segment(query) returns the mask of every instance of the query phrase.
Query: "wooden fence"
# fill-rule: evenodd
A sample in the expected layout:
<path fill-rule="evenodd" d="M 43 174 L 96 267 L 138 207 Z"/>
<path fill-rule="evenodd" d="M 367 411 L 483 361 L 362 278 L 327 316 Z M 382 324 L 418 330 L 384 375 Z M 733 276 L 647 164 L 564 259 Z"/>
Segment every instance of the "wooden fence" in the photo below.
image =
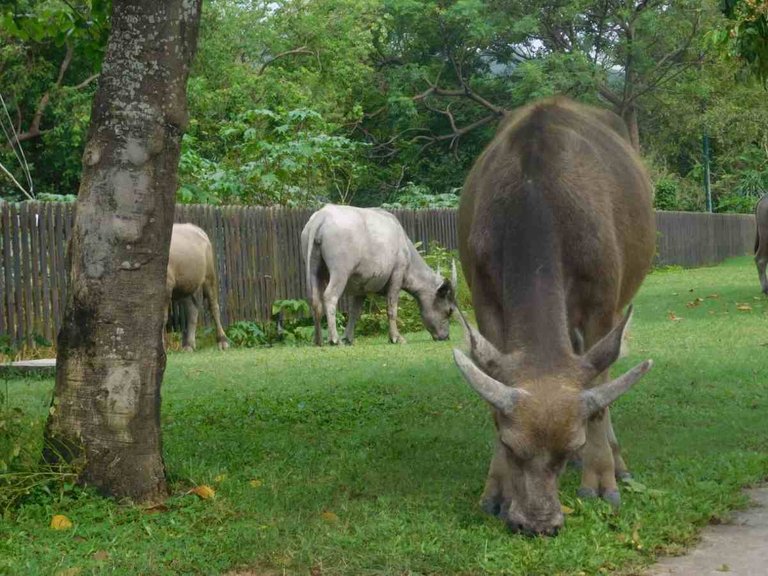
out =
<path fill-rule="evenodd" d="M 205 230 L 213 242 L 218 268 L 222 320 L 225 326 L 239 320 L 263 321 L 270 318 L 272 304 L 275 300 L 303 298 L 306 293 L 300 245 L 300 232 L 311 214 L 310 210 L 251 207 L 221 207 L 178 205 L 175 216 L 176 222 L 193 222 Z M 8 335 L 14 343 L 32 345 L 37 337 L 54 342 L 62 317 L 67 294 L 67 270 L 65 251 L 73 222 L 73 205 L 54 203 L 0 204 L 0 335 Z M 696 266 L 716 263 L 727 257 L 749 253 L 754 243 L 754 216 L 746 215 L 659 212 L 656 216 L 659 235 L 657 263 Z M 399 218 L 410 238 L 426 247 L 433 241 L 449 249 L 457 248 L 456 215 L 454 210 L 392 211 Z"/>

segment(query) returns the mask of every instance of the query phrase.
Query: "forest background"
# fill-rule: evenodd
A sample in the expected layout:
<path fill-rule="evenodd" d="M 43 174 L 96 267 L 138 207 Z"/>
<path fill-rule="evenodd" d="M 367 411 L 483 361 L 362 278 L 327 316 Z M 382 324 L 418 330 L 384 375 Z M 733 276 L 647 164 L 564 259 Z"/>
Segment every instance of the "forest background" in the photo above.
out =
<path fill-rule="evenodd" d="M 765 68 L 768 8 L 766 0 L 330 0 L 207 0 L 204 4 L 199 47 L 188 89 L 190 121 L 183 143 L 178 201 L 188 203 L 307 206 L 328 202 L 415 208 L 455 206 L 465 175 L 507 111 L 538 98 L 560 94 L 613 109 L 622 116 L 654 179 L 657 209 L 705 211 L 706 147 L 714 212 L 749 212 L 768 187 L 768 93 L 760 70 Z M 9 174 L 0 174 L 0 199 L 21 200 L 28 194 L 42 200 L 73 199 L 77 192 L 91 108 L 109 28 L 110 2 L 103 0 L 1 0 L 0 11 L 0 118 L 6 138 L 0 137 L 0 163 Z"/>

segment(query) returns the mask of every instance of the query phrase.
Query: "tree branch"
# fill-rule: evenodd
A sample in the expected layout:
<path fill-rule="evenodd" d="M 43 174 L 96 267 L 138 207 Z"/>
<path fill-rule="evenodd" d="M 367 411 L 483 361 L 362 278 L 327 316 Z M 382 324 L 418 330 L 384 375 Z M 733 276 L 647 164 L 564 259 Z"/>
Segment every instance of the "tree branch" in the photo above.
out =
<path fill-rule="evenodd" d="M 314 51 L 309 49 L 305 46 L 289 50 L 279 53 L 269 60 L 263 63 L 257 72 L 257 75 L 262 75 L 267 67 L 272 64 L 279 59 L 291 55 L 313 55 L 316 53 Z"/>

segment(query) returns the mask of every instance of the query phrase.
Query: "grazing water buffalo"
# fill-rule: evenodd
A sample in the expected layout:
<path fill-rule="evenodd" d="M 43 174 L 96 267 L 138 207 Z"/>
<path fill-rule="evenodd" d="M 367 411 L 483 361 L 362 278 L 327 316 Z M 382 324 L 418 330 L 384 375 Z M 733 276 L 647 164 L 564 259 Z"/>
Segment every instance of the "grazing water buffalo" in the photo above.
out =
<path fill-rule="evenodd" d="M 755 209 L 756 230 L 755 249 L 755 260 L 762 291 L 764 294 L 768 294 L 768 282 L 766 279 L 766 264 L 768 264 L 768 200 L 767 202 L 768 195 L 764 195 L 758 202 Z"/>
<path fill-rule="evenodd" d="M 330 344 L 338 344 L 339 340 L 336 324 L 336 309 L 339 298 L 345 292 L 353 297 L 344 336 L 345 341 L 352 344 L 356 320 L 359 316 L 366 294 L 375 293 L 386 295 L 389 326 L 389 338 L 392 343 L 406 342 L 398 331 L 396 322 L 399 293 L 402 288 L 417 300 L 425 326 L 435 340 L 448 340 L 455 280 L 455 267 L 452 281 L 444 278 L 429 267 L 419 254 L 394 215 L 380 209 L 368 209 L 328 204 L 313 214 L 301 233 L 301 245 L 306 267 L 307 280 L 315 327 L 315 344 L 322 345 L 321 319 L 324 307 L 328 325 L 328 339 Z"/>
<path fill-rule="evenodd" d="M 470 285 L 479 331 L 463 321 L 470 346 L 469 357 L 456 349 L 453 356 L 467 382 L 491 405 L 496 429 L 496 444 L 482 501 L 485 510 L 504 519 L 513 531 L 554 535 L 564 522 L 558 497 L 558 478 L 569 458 L 580 453 L 583 468 L 580 497 L 601 496 L 618 506 L 617 475 L 627 474 L 610 421 L 608 405 L 631 386 L 652 366 L 649 359 L 615 380 L 608 380 L 608 369 L 618 357 L 632 308 L 622 319 L 621 310 L 630 303 L 652 262 L 655 238 L 651 186 L 643 166 L 630 145 L 620 119 L 607 112 L 556 97 L 515 111 L 477 160 L 465 184 L 459 207 L 459 246 L 462 265 Z"/>
<path fill-rule="evenodd" d="M 186 313 L 186 325 L 183 330 L 182 345 L 184 350 L 194 350 L 198 310 L 203 295 L 207 299 L 216 328 L 218 347 L 222 350 L 228 348 L 228 342 L 221 324 L 218 297 L 218 286 L 212 246 L 208 237 L 202 229 L 190 223 L 173 224 L 167 273 L 167 294 L 169 299 L 178 300 L 184 305 Z"/>

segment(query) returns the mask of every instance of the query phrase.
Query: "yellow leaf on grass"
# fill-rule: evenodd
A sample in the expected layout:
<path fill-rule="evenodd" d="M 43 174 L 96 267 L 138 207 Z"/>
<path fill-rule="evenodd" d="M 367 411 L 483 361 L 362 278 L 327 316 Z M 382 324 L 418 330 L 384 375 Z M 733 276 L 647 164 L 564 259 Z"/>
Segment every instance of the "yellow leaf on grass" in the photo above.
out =
<path fill-rule="evenodd" d="M 207 485 L 199 485 L 192 489 L 188 492 L 196 495 L 204 500 L 211 499 L 215 497 L 215 490 Z"/>
<path fill-rule="evenodd" d="M 561 510 L 564 515 L 569 515 L 573 513 L 574 511 L 574 509 L 562 504 L 561 505 Z"/>
<path fill-rule="evenodd" d="M 73 527 L 73 523 L 69 518 L 64 515 L 54 515 L 51 520 L 50 527 L 55 530 L 65 530 L 69 529 Z"/>
<path fill-rule="evenodd" d="M 742 311 L 752 311 L 752 307 L 748 304 L 744 303 L 737 303 L 736 308 L 737 310 Z"/>
<path fill-rule="evenodd" d="M 332 522 L 337 522 L 339 519 L 337 515 L 333 512 L 329 511 L 324 511 L 321 515 L 322 519 L 329 523 Z"/>
<path fill-rule="evenodd" d="M 262 480 L 258 479 L 253 479 L 249 481 L 249 483 L 252 487 L 257 488 L 261 487 L 263 483 Z"/>
<path fill-rule="evenodd" d="M 218 484 L 226 480 L 227 478 L 227 474 L 219 474 L 214 478 L 214 482 Z"/>

